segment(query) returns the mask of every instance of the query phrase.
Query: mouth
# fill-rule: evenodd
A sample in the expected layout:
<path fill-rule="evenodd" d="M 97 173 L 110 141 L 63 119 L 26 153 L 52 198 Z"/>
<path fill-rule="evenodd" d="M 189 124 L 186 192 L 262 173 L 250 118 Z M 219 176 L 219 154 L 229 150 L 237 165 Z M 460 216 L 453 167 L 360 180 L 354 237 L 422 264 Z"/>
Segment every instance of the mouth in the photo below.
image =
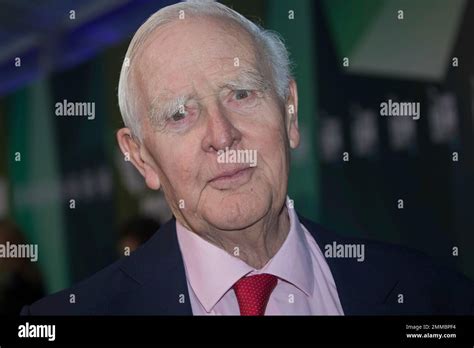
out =
<path fill-rule="evenodd" d="M 231 170 L 223 171 L 210 180 L 209 183 L 211 187 L 221 190 L 236 188 L 246 183 L 250 180 L 255 167 L 245 167 L 236 168 Z"/>

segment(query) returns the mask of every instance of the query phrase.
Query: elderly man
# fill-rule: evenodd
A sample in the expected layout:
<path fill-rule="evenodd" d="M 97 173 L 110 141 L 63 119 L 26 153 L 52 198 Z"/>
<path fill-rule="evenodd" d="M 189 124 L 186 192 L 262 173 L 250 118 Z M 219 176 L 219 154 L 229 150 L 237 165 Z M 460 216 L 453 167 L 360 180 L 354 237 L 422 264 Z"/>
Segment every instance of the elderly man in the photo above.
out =
<path fill-rule="evenodd" d="M 247 315 L 316 315 L 473 313 L 473 284 L 463 277 L 435 267 L 421 255 L 398 247 L 340 237 L 297 215 L 287 194 L 290 153 L 299 144 L 297 84 L 290 75 L 288 52 L 278 36 L 261 28 L 222 4 L 207 1 L 179 3 L 162 9 L 149 18 L 136 33 L 129 47 L 121 73 L 119 87 L 119 103 L 126 128 L 119 129 L 117 137 L 121 150 L 141 174 L 150 190 L 162 189 L 174 215 L 143 247 L 74 287 L 51 296 L 23 309 L 22 314 L 46 314 Z M 359 250 L 357 257 L 350 251 Z"/>

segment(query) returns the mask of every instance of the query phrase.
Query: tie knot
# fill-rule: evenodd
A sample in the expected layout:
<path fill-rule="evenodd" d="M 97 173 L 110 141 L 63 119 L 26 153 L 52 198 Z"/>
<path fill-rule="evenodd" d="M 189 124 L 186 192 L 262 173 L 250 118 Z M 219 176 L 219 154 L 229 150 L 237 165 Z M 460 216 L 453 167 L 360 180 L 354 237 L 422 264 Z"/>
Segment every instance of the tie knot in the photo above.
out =
<path fill-rule="evenodd" d="M 267 303 L 272 292 L 276 285 L 278 280 L 276 276 L 269 274 L 260 274 L 241 278 L 233 286 L 239 305 L 241 315 L 250 315 L 259 316 L 264 315 Z"/>

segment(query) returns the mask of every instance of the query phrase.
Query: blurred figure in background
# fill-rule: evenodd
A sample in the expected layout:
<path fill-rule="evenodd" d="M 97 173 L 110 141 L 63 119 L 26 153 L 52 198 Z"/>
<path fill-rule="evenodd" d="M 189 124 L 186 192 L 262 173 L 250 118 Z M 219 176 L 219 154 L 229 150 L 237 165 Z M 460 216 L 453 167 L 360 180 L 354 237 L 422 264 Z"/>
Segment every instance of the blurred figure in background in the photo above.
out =
<path fill-rule="evenodd" d="M 156 220 L 152 218 L 148 217 L 141 216 L 137 216 L 129 219 L 124 222 L 120 228 L 119 234 L 120 233 L 118 245 L 118 252 L 120 256 L 126 255 L 132 252 L 137 249 L 140 245 L 146 242 L 160 227 L 160 223 Z"/>
<path fill-rule="evenodd" d="M 0 315 L 17 315 L 25 304 L 30 304 L 34 302 L 45 295 L 42 277 L 37 265 L 26 258 L 12 258 L 0 257 Z M 7 220 L 0 220 L 0 244 L 6 245 L 8 241 L 10 245 L 15 245 L 26 244 L 26 241 L 18 226 L 11 221 Z"/>

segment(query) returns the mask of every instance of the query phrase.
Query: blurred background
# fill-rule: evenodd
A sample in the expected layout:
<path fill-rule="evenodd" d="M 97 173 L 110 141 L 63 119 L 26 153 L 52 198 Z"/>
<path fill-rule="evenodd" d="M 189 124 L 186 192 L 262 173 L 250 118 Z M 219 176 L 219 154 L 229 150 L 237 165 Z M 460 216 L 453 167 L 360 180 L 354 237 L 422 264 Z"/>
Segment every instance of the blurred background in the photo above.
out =
<path fill-rule="evenodd" d="M 293 154 L 289 193 L 298 212 L 341 234 L 365 237 L 405 245 L 422 251 L 441 263 L 474 278 L 474 45 L 474 2 L 462 0 L 238 0 L 221 1 L 267 28 L 279 31 L 290 50 L 299 92 L 299 117 L 303 143 Z M 9 263 L 0 258 L 0 313 L 14 313 L 20 306 L 48 293 L 59 290 L 91 275 L 123 255 L 125 246 L 135 247 L 147 239 L 171 214 L 161 194 L 147 190 L 141 177 L 119 151 L 114 133 L 122 124 L 116 96 L 120 69 L 128 44 L 137 28 L 155 11 L 176 1 L 143 0 L 0 0 L 0 220 L 0 241 L 22 241 L 39 245 L 38 263 Z M 416 121 L 409 117 L 380 117 L 380 103 L 388 101 L 420 102 L 421 118 Z M 55 116 L 55 104 L 62 101 L 95 103 L 95 119 Z M 16 305 L 7 306 L 11 298 L 16 299 Z"/>

